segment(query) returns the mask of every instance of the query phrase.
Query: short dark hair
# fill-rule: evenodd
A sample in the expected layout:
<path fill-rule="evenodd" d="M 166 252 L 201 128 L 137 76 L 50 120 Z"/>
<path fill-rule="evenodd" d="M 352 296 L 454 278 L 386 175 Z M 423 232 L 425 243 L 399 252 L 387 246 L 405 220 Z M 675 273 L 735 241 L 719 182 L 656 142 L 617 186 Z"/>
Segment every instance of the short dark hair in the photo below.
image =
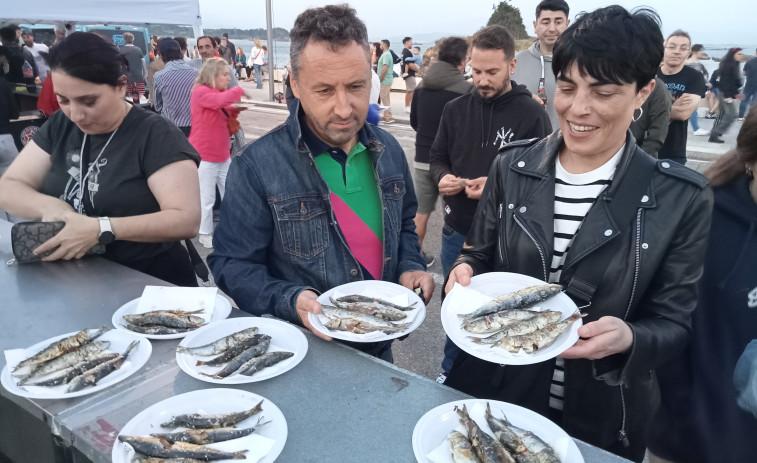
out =
<path fill-rule="evenodd" d="M 412 41 L 412 38 L 410 37 L 404 37 L 402 41 L 403 45 L 405 45 L 408 41 Z"/>
<path fill-rule="evenodd" d="M 222 35 L 223 37 L 228 39 L 229 36 L 228 33 L 225 33 Z"/>
<path fill-rule="evenodd" d="M 660 29 L 660 19 L 655 11 L 647 8 L 638 8 L 630 12 L 618 5 L 613 5 L 580 15 L 560 37 L 553 51 L 552 67 L 555 76 L 565 75 L 575 62 L 581 73 L 585 73 L 600 82 L 621 85 L 632 83 L 636 85 L 637 91 L 654 79 L 663 57 L 663 41 Z"/>
<path fill-rule="evenodd" d="M 183 55 L 179 44 L 176 40 L 169 38 L 163 38 L 158 41 L 158 49 L 162 60 L 166 63 L 177 60 L 183 60 Z"/>
<path fill-rule="evenodd" d="M 692 53 L 694 52 L 698 52 L 704 50 L 704 48 L 702 44 L 693 44 L 690 49 Z"/>
<path fill-rule="evenodd" d="M 10 24 L 0 29 L 0 40 L 7 46 L 8 43 L 16 41 L 16 29 L 18 29 L 18 26 L 14 24 Z"/>
<path fill-rule="evenodd" d="M 684 37 L 688 39 L 691 44 L 691 38 L 689 34 L 687 32 L 680 29 L 678 29 L 674 31 L 665 39 L 666 42 L 669 38 L 674 37 Z"/>
<path fill-rule="evenodd" d="M 381 43 L 384 43 L 387 47 L 388 49 L 390 46 L 390 41 L 387 39 L 383 39 L 382 38 Z"/>
<path fill-rule="evenodd" d="M 370 58 L 367 29 L 364 23 L 358 18 L 355 10 L 344 3 L 343 5 L 328 5 L 323 7 L 307 9 L 296 18 L 295 23 L 290 32 L 290 64 L 294 77 L 298 77 L 302 53 L 310 40 L 327 43 L 332 51 L 337 51 L 355 42 L 365 49 L 369 62 Z"/>
<path fill-rule="evenodd" d="M 175 40 L 179 43 L 181 50 L 187 50 L 188 46 L 188 43 L 186 38 L 182 37 L 174 37 L 174 41 Z"/>
<path fill-rule="evenodd" d="M 116 88 L 120 85 L 119 79 L 124 75 L 126 64 L 115 45 L 107 41 L 97 34 L 90 32 L 74 32 L 60 41 L 49 50 L 49 66 L 51 71 L 61 71 L 73 77 L 95 84 L 106 84 Z"/>
<path fill-rule="evenodd" d="M 471 47 L 483 50 L 503 50 L 505 55 L 505 59 L 509 60 L 513 58 L 515 53 L 515 45 L 513 37 L 505 27 L 500 25 L 493 25 L 482 28 L 474 34 L 471 40 Z"/>
<path fill-rule="evenodd" d="M 218 43 L 213 36 L 202 36 L 197 39 L 196 44 L 199 45 L 199 41 L 203 39 L 209 39 L 213 48 L 217 48 L 218 47 Z"/>
<path fill-rule="evenodd" d="M 537 6 L 535 11 L 536 15 L 535 17 L 538 19 L 542 11 L 546 10 L 549 11 L 561 11 L 565 13 L 566 19 L 569 15 L 569 5 L 563 0 L 542 0 Z"/>
<path fill-rule="evenodd" d="M 466 40 L 460 37 L 453 37 L 443 38 L 438 47 L 438 57 L 439 61 L 444 61 L 454 66 L 458 66 L 467 58 L 468 48 L 468 44 Z"/>

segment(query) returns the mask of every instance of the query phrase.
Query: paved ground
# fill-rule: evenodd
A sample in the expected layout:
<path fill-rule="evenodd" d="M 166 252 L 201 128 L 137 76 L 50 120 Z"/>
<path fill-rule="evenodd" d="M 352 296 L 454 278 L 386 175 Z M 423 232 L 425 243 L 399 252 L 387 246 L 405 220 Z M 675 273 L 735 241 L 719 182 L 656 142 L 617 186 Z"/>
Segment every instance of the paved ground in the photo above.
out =
<path fill-rule="evenodd" d="M 423 324 L 406 339 L 394 343 L 393 351 L 396 364 L 423 376 L 434 379 L 440 371 L 444 338 L 440 317 L 440 288 L 443 280 L 439 258 L 441 246 L 441 236 L 442 220 L 439 211 L 431 215 L 428 227 L 429 231 L 423 246 L 426 252 L 436 257 L 436 262 L 429 268 L 438 286 L 428 307 L 426 319 Z M 260 90 L 256 90 L 253 83 L 242 83 L 244 88 L 252 91 L 255 106 L 241 114 L 240 121 L 249 143 L 285 121 L 288 114 L 285 105 L 268 101 L 268 91 L 267 86 Z M 690 161 L 688 166 L 702 172 L 712 161 L 735 145 L 736 135 L 740 127 L 741 122 L 736 122 L 725 136 L 726 144 L 720 145 L 706 142 L 708 137 L 697 137 L 689 133 L 687 150 Z M 396 137 L 403 148 L 411 165 L 414 154 L 415 133 L 409 125 L 409 116 L 403 109 L 404 93 L 392 93 L 392 110 L 396 123 L 381 126 Z M 700 119 L 700 126 L 707 130 L 711 130 L 712 120 Z M 206 257 L 210 251 L 203 248 L 195 239 L 195 245 L 202 256 Z M 275 86 L 275 91 L 284 91 L 278 82 Z"/>

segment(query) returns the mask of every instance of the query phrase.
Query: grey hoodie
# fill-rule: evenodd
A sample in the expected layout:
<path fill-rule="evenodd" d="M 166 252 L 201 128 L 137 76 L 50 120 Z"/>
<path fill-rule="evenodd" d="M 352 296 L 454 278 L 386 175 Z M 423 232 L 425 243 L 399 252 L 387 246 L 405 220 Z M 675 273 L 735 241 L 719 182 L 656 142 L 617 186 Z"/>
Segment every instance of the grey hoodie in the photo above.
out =
<path fill-rule="evenodd" d="M 559 122 L 558 117 L 553 105 L 556 83 L 555 75 L 552 70 L 552 57 L 543 55 L 540 51 L 537 40 L 531 47 L 516 54 L 516 69 L 511 78 L 527 88 L 533 94 L 537 94 L 539 81 L 542 75 L 543 69 L 545 80 L 545 89 L 547 97 L 547 104 L 546 109 L 553 129 L 559 128 Z M 541 57 L 543 56 L 544 66 L 542 67 Z"/>

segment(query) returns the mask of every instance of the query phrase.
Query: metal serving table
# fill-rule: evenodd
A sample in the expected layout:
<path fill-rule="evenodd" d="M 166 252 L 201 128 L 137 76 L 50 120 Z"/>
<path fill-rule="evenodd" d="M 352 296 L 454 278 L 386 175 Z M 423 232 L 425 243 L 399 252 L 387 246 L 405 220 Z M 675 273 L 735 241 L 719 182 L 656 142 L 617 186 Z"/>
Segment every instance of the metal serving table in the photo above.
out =
<path fill-rule="evenodd" d="M 287 420 L 288 438 L 278 462 L 410 462 L 414 460 L 411 438 L 415 424 L 425 412 L 443 403 L 471 397 L 335 342 L 325 342 L 306 331 L 309 346 L 307 356 L 298 366 L 282 375 L 263 381 L 233 387 L 258 394 L 270 400 L 280 408 Z M 153 352 L 147 364 L 129 378 L 98 393 L 68 400 L 32 400 L 13 396 L 0 386 L 0 459 L 26 463 L 68 461 L 109 462 L 113 443 L 120 429 L 141 410 L 171 396 L 198 389 L 233 386 L 205 383 L 182 373 L 175 361 L 175 348 L 179 340 L 152 341 Z M 0 350 L 26 346 L 62 333 L 110 324 L 113 311 L 130 300 L 140 296 L 145 285 L 166 283 L 98 257 L 78 261 L 0 266 Z M 628 461 L 577 440 L 586 463 L 610 463 Z M 0 256 L 5 262 L 11 258 L 9 238 L 10 224 L 0 220 Z M 231 316 L 249 316 L 235 309 Z M 0 369 L 6 360 L 0 355 Z"/>

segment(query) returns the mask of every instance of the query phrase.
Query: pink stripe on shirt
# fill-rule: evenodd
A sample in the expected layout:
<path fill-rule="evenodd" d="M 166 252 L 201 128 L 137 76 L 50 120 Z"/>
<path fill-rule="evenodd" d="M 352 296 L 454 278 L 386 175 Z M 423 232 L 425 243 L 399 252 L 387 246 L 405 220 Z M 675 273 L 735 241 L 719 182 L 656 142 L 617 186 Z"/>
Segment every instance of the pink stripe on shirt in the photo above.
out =
<path fill-rule="evenodd" d="M 348 245 L 352 253 L 364 268 L 369 271 L 373 278 L 377 280 L 381 279 L 383 264 L 383 243 L 369 227 L 339 196 L 332 192 L 330 195 L 337 221 L 344 235 Z"/>

